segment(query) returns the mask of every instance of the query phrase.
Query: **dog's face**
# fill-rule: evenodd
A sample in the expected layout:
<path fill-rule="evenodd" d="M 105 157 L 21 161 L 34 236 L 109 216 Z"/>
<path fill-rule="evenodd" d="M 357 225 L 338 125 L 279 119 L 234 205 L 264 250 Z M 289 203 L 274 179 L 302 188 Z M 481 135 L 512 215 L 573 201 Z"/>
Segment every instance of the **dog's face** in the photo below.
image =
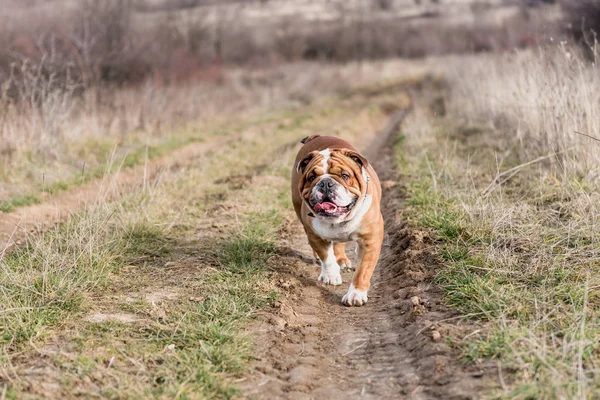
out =
<path fill-rule="evenodd" d="M 365 169 L 368 165 L 368 161 L 357 152 L 347 149 L 327 149 L 322 151 L 315 151 L 310 153 L 298 163 L 297 170 L 301 175 L 299 183 L 299 190 L 303 199 L 310 207 L 314 215 L 319 218 L 337 220 L 347 219 L 352 216 L 355 205 L 366 194 L 368 181 Z"/>

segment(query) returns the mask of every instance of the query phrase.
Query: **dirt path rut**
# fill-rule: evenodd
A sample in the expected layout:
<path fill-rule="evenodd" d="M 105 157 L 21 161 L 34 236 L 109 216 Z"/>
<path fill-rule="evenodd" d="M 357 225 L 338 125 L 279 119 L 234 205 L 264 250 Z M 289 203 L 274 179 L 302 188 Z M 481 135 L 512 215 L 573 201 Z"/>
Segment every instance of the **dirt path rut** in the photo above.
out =
<path fill-rule="evenodd" d="M 360 308 L 347 308 L 339 304 L 353 273 L 349 270 L 343 273 L 344 284 L 336 288 L 324 286 L 316 283 L 319 268 L 310 257 L 311 252 L 299 223 L 290 226 L 285 238 L 282 253 L 273 263 L 279 276 L 278 283 L 285 294 L 273 312 L 262 315 L 253 328 L 258 349 L 253 375 L 241 385 L 246 397 L 265 399 L 343 399 L 354 398 L 377 399 L 463 399 L 476 398 L 477 389 L 492 371 L 490 365 L 465 366 L 458 361 L 456 352 L 447 342 L 447 338 L 461 338 L 476 330 L 475 326 L 464 323 L 457 313 L 443 305 L 441 290 L 431 283 L 438 265 L 431 252 L 431 240 L 426 232 L 409 226 L 402 218 L 403 197 L 395 166 L 393 145 L 399 134 L 398 126 L 404 116 L 403 112 L 395 114 L 365 152 L 376 168 L 384 186 L 383 206 L 386 229 L 386 238 L 380 260 L 374 275 L 367 305 Z"/>
<path fill-rule="evenodd" d="M 25 242 L 29 234 L 37 232 L 44 232 L 75 213 L 101 203 L 120 198 L 126 193 L 131 192 L 147 184 L 155 181 L 162 171 L 182 168 L 232 140 L 231 138 L 219 138 L 211 140 L 190 144 L 142 165 L 120 170 L 113 174 L 107 174 L 102 178 L 90 181 L 72 190 L 52 195 L 47 195 L 43 203 L 22 207 L 10 213 L 0 213 L 0 255 Z"/>

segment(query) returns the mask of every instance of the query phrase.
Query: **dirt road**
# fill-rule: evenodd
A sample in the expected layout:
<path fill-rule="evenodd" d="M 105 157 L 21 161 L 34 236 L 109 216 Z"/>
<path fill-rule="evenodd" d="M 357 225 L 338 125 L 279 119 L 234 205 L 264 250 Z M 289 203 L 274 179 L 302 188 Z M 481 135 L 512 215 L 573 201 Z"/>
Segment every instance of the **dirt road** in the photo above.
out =
<path fill-rule="evenodd" d="M 254 326 L 255 342 L 259 347 L 252 377 L 242 385 L 246 395 L 253 398 L 276 399 L 343 399 L 354 398 L 377 399 L 454 399 L 473 398 L 484 377 L 492 372 L 492 366 L 466 366 L 459 364 L 447 338 L 462 338 L 475 329 L 443 304 L 441 291 L 431 282 L 439 266 L 430 251 L 430 239 L 427 232 L 412 228 L 402 218 L 403 199 L 401 177 L 398 183 L 392 146 L 399 135 L 395 118 L 402 115 L 397 113 L 365 151 L 381 178 L 384 186 L 383 207 L 386 229 L 386 238 L 382 255 L 374 276 L 368 304 L 361 308 L 347 308 L 339 304 L 353 273 L 349 270 L 343 273 L 344 284 L 336 288 L 317 284 L 318 267 L 310 256 L 311 252 L 300 224 L 290 226 L 283 254 L 273 264 L 278 267 L 279 285 L 285 294 L 275 311 L 263 316 Z"/>
<path fill-rule="evenodd" d="M 43 203 L 19 208 L 9 213 L 0 213 L 0 254 L 4 253 L 14 246 L 24 243 L 30 233 L 46 231 L 75 213 L 104 202 L 120 198 L 126 193 L 131 192 L 153 181 L 165 170 L 180 168 L 193 162 L 208 152 L 224 145 L 228 139 L 213 140 L 191 144 L 143 165 L 121 170 L 114 174 L 107 174 L 104 178 L 93 180 L 73 190 L 52 195 L 47 195 Z"/>
<path fill-rule="evenodd" d="M 336 100 L 327 107 L 317 105 L 284 118 L 270 119 L 252 126 L 231 143 L 208 142 L 183 151 L 123 178 L 123 185 L 132 188 L 143 183 L 146 171 L 165 171 L 161 180 L 172 184 L 158 187 L 150 199 L 143 199 L 147 220 L 131 216 L 134 226 L 149 226 L 135 237 L 124 230 L 127 243 L 138 246 L 136 257 L 128 256 L 128 265 L 115 265 L 107 281 L 111 290 L 90 290 L 85 304 L 45 331 L 36 344 L 11 355 L 11 369 L 0 370 L 0 379 L 10 383 L 8 390 L 34 398 L 76 398 L 108 393 L 119 398 L 175 398 L 189 394 L 189 398 L 236 397 L 235 386 L 243 397 L 265 399 L 385 399 L 472 398 L 483 381 L 495 374 L 495 366 L 462 366 L 450 340 L 459 340 L 477 329 L 443 304 L 441 291 L 431 282 L 439 266 L 431 252 L 432 240 L 426 232 L 409 226 L 403 217 L 402 177 L 397 176 L 394 144 L 399 136 L 405 86 L 393 86 L 381 92 L 357 93 L 353 99 Z M 334 288 L 317 283 L 318 270 L 302 229 L 287 199 L 289 164 L 300 145 L 298 139 L 313 133 L 344 135 L 360 148 L 373 163 L 383 183 L 386 238 L 366 307 L 346 309 L 340 302 L 353 272 L 343 272 L 344 285 Z M 219 255 L 229 248 L 234 260 L 252 259 L 252 252 L 241 255 L 227 243 L 240 232 L 240 217 L 265 219 L 272 210 L 281 215 L 279 230 L 267 219 L 260 223 L 276 230 L 279 236 L 273 243 L 277 250 L 261 267 L 270 270 L 256 286 L 235 292 L 246 278 L 230 274 Z M 246 330 L 252 349 L 236 339 L 223 344 L 221 327 L 234 323 L 228 314 L 245 314 L 234 318 L 246 321 L 245 311 L 238 309 L 250 301 L 258 303 L 258 316 Z M 239 358 L 240 368 L 229 373 L 229 358 L 220 356 L 225 345 L 232 359 L 235 352 L 245 351 Z M 216 335 L 193 341 L 187 336 L 213 323 Z M 78 209 L 75 193 L 59 210 L 67 212 Z M 269 296 L 272 291 L 279 293 L 273 308 L 264 308 L 266 300 L 255 299 Z M 53 222 L 41 213 L 32 222 Z M 216 293 L 233 290 L 218 303 Z M 254 355 L 249 373 L 245 368 L 249 354 Z M 209 318 L 216 303 L 225 308 Z M 199 360 L 205 362 L 203 374 L 197 374 Z M 98 196 L 90 189 L 88 199 Z"/>

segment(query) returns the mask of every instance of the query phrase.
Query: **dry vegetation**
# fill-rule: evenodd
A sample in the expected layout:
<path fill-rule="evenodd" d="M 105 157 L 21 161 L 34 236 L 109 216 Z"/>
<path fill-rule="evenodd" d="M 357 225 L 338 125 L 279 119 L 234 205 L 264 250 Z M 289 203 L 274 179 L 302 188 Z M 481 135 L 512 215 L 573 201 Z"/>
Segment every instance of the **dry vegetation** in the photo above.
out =
<path fill-rule="evenodd" d="M 406 128 L 406 141 L 399 146 L 402 170 L 418 178 L 409 179 L 410 213 L 419 223 L 433 230 L 438 238 L 438 255 L 448 267 L 439 273 L 438 282 L 446 291 L 448 301 L 468 317 L 488 321 L 488 330 L 472 335 L 461 347 L 465 357 L 474 361 L 497 360 L 502 384 L 489 392 L 493 398 L 593 398 L 599 396 L 598 373 L 600 329 L 598 296 L 600 252 L 598 167 L 600 143 L 575 131 L 598 137 L 599 82 L 596 64 L 564 44 L 553 47 L 510 54 L 463 58 L 448 61 L 449 71 L 448 115 L 440 118 L 422 106 Z M 441 102 L 438 97 L 432 104 L 437 111 Z"/>
<path fill-rule="evenodd" d="M 2 136 L 0 170 L 0 210 L 9 211 L 15 206 L 41 201 L 40 192 L 53 192 L 66 189 L 105 173 L 107 162 L 130 167 L 143 161 L 147 155 L 152 157 L 194 141 L 221 135 L 236 126 L 241 126 L 268 111 L 275 111 L 307 104 L 320 96 L 333 95 L 354 86 L 361 86 L 391 77 L 399 69 L 407 71 L 405 62 L 380 62 L 364 66 L 349 65 L 343 66 L 297 63 L 258 70 L 235 68 L 220 71 L 218 81 L 202 80 L 166 84 L 150 79 L 133 87 L 110 88 L 92 87 L 79 94 L 75 84 L 68 91 L 61 87 L 53 87 L 53 76 L 45 77 L 37 67 L 22 67 L 28 78 L 17 83 L 6 82 L 18 88 L 21 99 L 17 102 L 9 97 L 0 100 L 0 136 Z"/>
<path fill-rule="evenodd" d="M 262 308 L 271 307 L 278 295 L 278 289 L 270 277 L 275 268 L 270 259 L 278 250 L 283 232 L 293 219 L 293 210 L 288 194 L 289 164 L 295 155 L 298 139 L 314 132 L 343 132 L 348 137 L 360 137 L 372 130 L 371 121 L 384 118 L 378 108 L 373 108 L 376 97 L 359 95 L 346 100 L 333 99 L 314 105 L 272 114 L 243 128 L 236 140 L 181 169 L 166 172 L 142 190 L 112 203 L 105 203 L 75 216 L 58 228 L 40 236 L 30 236 L 27 245 L 0 258 L 0 385 L 7 398 L 66 398 L 99 396 L 109 398 L 182 398 L 199 399 L 232 398 L 238 394 L 234 382 L 245 374 L 252 353 L 250 339 L 245 332 L 246 323 Z"/>
<path fill-rule="evenodd" d="M 315 10 L 290 8 L 292 3 L 183 1 L 7 1 L 0 16 L 0 212 L 43 200 L 43 193 L 64 190 L 105 173 L 110 163 L 130 167 L 196 140 L 242 137 L 238 143 L 209 155 L 210 163 L 199 163 L 117 203 L 99 205 L 7 255 L 0 253 L 0 386 L 3 398 L 19 398 L 21 393 L 119 397 L 234 397 L 231 380 L 242 375 L 249 357 L 248 341 L 240 333 L 253 312 L 273 302 L 273 287 L 253 287 L 268 278 L 268 260 L 275 250 L 276 228 L 288 208 L 285 166 L 296 138 L 332 128 L 349 132 L 361 126 L 356 117 L 370 105 L 350 102 L 352 89 L 415 73 L 410 63 L 382 59 L 456 53 L 463 55 L 433 58 L 429 65 L 446 78 L 448 87 L 426 88 L 398 146 L 399 166 L 407 188 L 410 219 L 435 233 L 437 254 L 446 267 L 436 277 L 450 303 L 467 317 L 485 320 L 488 328 L 467 338 L 450 338 L 468 362 L 497 361 L 501 380 L 484 395 L 505 398 L 594 398 L 600 396 L 598 373 L 600 332 L 598 313 L 599 264 L 600 82 L 593 31 L 598 1 L 563 2 L 569 21 L 565 30 L 545 23 L 557 19 L 558 5 L 517 6 L 498 2 L 458 2 L 454 14 L 435 1 L 315 2 Z M 146 290 L 158 280 L 181 293 L 157 307 L 146 298 Z M 555 38 L 552 45 L 515 50 L 541 43 L 540 32 L 570 32 L 588 47 L 579 48 Z M 95 323 L 83 318 L 94 313 L 140 317 L 131 324 L 110 320 Z M 252 169 L 269 174 L 258 190 L 240 190 Z M 103 297 L 108 287 L 121 290 L 113 299 Z M 216 212 L 227 223 L 222 227 L 212 215 Z M 44 368 L 44 382 L 32 372 Z M 174 273 L 182 264 L 188 275 Z M 462 53 L 497 51 L 478 56 Z"/>
<path fill-rule="evenodd" d="M 315 96 L 337 92 L 352 85 L 363 85 L 391 76 L 395 64 L 369 63 L 364 60 L 454 52 L 499 50 L 530 45 L 544 28 L 543 21 L 553 18 L 554 7 L 542 12 L 524 7 L 459 3 L 453 13 L 435 3 L 389 2 L 316 3 L 314 11 L 287 1 L 270 4 L 226 2 L 218 5 L 199 2 L 166 3 L 122 0 L 96 1 L 57 0 L 51 3 L 38 1 L 12 2 L 0 12 L 0 183 L 0 211 L 41 201 L 45 192 L 53 193 L 102 175 L 110 162 L 130 166 L 193 141 L 216 135 L 242 115 L 309 103 Z"/>
<path fill-rule="evenodd" d="M 557 172 L 569 174 L 578 173 L 592 180 L 598 176 L 600 156 L 597 139 L 600 131 L 600 76 L 596 61 L 598 51 L 596 45 L 588 51 L 594 55 L 592 59 L 585 58 L 579 48 L 563 44 L 550 47 L 488 57 L 475 58 L 464 64 L 462 60 L 455 60 L 456 67 L 449 69 L 450 79 L 455 82 L 451 106 L 454 111 L 476 122 L 482 121 L 502 132 L 508 141 L 514 141 L 514 150 L 518 152 L 523 162 L 542 156 L 556 157 L 560 161 Z"/>
<path fill-rule="evenodd" d="M 57 0 L 53 2 L 11 1 L 0 12 L 0 197 L 0 212 L 41 201 L 45 192 L 53 193 L 102 175 L 110 162 L 130 166 L 193 141 L 206 139 L 207 133 L 218 134 L 226 120 L 230 125 L 243 114 L 309 103 L 317 95 L 337 92 L 353 84 L 361 85 L 388 77 L 392 67 L 381 64 L 364 65 L 363 61 L 402 56 L 409 57 L 457 52 L 501 50 L 533 44 L 540 32 L 547 30 L 544 21 L 555 19 L 556 7 L 538 9 L 471 2 L 457 3 L 452 9 L 430 2 L 419 4 L 410 1 L 296 4 L 292 2 L 225 2 L 220 4 L 198 1 L 173 2 L 116 0 L 86 1 Z M 356 67 L 330 63 L 356 61 Z"/>

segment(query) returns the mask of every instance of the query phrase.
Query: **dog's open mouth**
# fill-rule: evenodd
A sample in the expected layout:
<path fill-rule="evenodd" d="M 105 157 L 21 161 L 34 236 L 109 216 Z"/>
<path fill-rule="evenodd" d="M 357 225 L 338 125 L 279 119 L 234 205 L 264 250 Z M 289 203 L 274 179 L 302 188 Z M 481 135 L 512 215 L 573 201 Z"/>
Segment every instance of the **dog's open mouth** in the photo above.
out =
<path fill-rule="evenodd" d="M 357 200 L 354 200 L 349 204 L 345 206 L 340 206 L 336 204 L 332 201 L 328 199 L 324 199 L 321 203 L 316 203 L 313 207 L 314 212 L 321 216 L 328 217 L 338 217 L 346 214 L 351 211 Z"/>

